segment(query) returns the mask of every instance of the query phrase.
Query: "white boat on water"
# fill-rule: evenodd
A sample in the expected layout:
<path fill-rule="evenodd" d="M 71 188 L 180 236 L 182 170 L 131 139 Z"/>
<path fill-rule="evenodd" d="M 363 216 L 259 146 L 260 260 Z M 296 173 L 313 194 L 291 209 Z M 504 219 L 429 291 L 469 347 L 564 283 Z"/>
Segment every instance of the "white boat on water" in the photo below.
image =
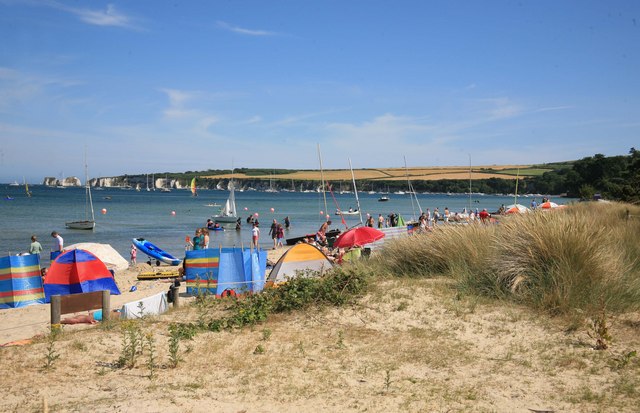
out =
<path fill-rule="evenodd" d="M 95 219 L 91 193 L 90 182 L 88 176 L 88 168 L 85 160 L 85 220 L 74 221 L 66 222 L 65 226 L 70 229 L 87 230 L 93 230 L 95 227 Z M 89 211 L 90 213 L 90 219 L 89 219 Z"/>
<path fill-rule="evenodd" d="M 211 216 L 215 222 L 220 223 L 235 223 L 238 219 L 235 200 L 235 185 L 232 179 L 229 184 L 229 189 L 230 191 L 229 196 L 223 207 L 218 215 Z"/>
<path fill-rule="evenodd" d="M 347 211 L 343 211 L 339 209 L 337 209 L 335 213 L 335 215 L 357 215 L 359 214 L 359 210 L 358 209 L 352 210 L 354 209 L 350 209 Z"/>
<path fill-rule="evenodd" d="M 9 184 L 9 186 L 17 186 L 15 187 L 19 186 L 19 183 L 17 181 L 13 181 L 15 182 Z"/>

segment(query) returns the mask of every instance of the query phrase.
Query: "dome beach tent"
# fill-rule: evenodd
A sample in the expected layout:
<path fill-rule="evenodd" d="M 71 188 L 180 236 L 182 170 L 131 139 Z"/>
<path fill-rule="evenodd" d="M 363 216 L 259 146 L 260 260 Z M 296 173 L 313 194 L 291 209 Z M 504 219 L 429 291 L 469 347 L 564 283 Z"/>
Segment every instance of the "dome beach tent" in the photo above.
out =
<path fill-rule="evenodd" d="M 47 303 L 52 295 L 65 295 L 95 291 L 108 290 L 115 295 L 121 294 L 112 275 L 103 262 L 92 253 L 81 249 L 74 249 L 61 253 L 51 265 L 44 281 L 44 290 Z"/>
<path fill-rule="evenodd" d="M 323 270 L 332 268 L 334 266 L 321 251 L 316 247 L 312 245 L 304 243 L 300 243 L 295 245 L 285 252 L 273 268 L 267 280 L 269 284 L 273 283 L 277 284 L 285 281 L 289 278 L 295 277 L 297 273 L 307 270 L 318 271 L 322 272 Z"/>
<path fill-rule="evenodd" d="M 44 304 L 45 300 L 40 269 L 39 257 L 38 253 L 20 256 L 8 256 L 0 258 L 0 309 L 23 307 L 34 304 Z"/>
<path fill-rule="evenodd" d="M 515 214 L 526 213 L 530 212 L 529 208 L 523 205 L 519 204 L 512 204 L 505 207 L 505 214 Z"/>
<path fill-rule="evenodd" d="M 83 242 L 84 243 L 77 243 L 64 248 L 65 250 L 76 249 L 80 249 L 85 250 L 91 253 L 101 260 L 105 264 L 108 269 L 116 271 L 122 271 L 129 268 L 129 262 L 112 247 L 111 245 L 107 244 Z"/>

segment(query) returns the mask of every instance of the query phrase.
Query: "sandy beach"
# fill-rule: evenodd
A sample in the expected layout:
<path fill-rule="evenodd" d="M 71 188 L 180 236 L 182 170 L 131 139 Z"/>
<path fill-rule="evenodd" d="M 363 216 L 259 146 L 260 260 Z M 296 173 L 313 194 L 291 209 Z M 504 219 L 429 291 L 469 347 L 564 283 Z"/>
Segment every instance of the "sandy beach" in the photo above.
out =
<path fill-rule="evenodd" d="M 19 308 L 0 310 L 0 345 L 5 345 L 14 341 L 29 339 L 35 336 L 48 334 L 50 330 L 50 304 L 42 304 Z M 169 289 L 169 279 L 143 280 L 137 280 L 138 273 L 158 270 L 169 271 L 173 269 L 177 271 L 177 267 L 166 266 L 152 267 L 145 263 L 138 263 L 135 268 L 131 267 L 126 270 L 116 272 L 115 278 L 121 294 L 111 296 L 111 308 L 116 309 L 127 303 L 136 301 Z M 267 250 L 268 260 L 275 263 L 289 247 L 285 247 L 275 250 Z M 86 325 L 69 325 L 64 328 L 71 330 L 91 327 Z M 181 283 L 180 292 L 184 295 L 186 290 L 185 283 Z M 132 286 L 136 287 L 135 291 L 131 291 Z M 62 319 L 73 315 L 65 315 Z M 190 299 L 185 296 L 185 300 Z"/>
<path fill-rule="evenodd" d="M 609 351 L 595 351 L 585 329 L 567 330 L 565 324 L 514 304 L 458 296 L 447 279 L 397 279 L 382 279 L 358 302 L 346 307 L 307 310 L 273 315 L 267 322 L 240 329 L 201 333 L 180 342 L 180 361 L 174 369 L 170 365 L 169 323 L 196 323 L 203 308 L 188 303 L 140 323 L 142 338 L 153 342 L 153 353 L 146 348 L 133 369 L 115 366 L 124 348 L 124 325 L 64 326 L 64 334 L 50 347 L 46 337 L 36 337 L 32 344 L 0 348 L 0 368 L 13 374 L 0 375 L 0 385 L 4 390 L 0 406 L 1 411 L 96 412 L 272 412 L 295 411 L 324 412 L 586 412 L 636 412 L 640 396 L 637 390 L 639 362 L 630 353 L 640 347 L 640 314 L 634 313 L 612 318 L 610 328 L 615 338 Z M 49 305 L 42 305 L 0 312 L 3 343 L 48 332 Z M 137 272 L 129 270 L 116 276 L 123 295 L 113 297 L 113 306 L 168 289 L 166 282 L 135 280 Z M 215 300 L 206 311 L 223 311 L 230 301 Z M 50 369 L 43 368 L 51 348 L 58 357 Z M 283 249 L 267 252 L 272 261 L 283 253 Z M 153 355 L 154 372 L 149 371 L 149 354 Z M 136 292 L 128 292 L 132 284 L 138 287 Z"/>

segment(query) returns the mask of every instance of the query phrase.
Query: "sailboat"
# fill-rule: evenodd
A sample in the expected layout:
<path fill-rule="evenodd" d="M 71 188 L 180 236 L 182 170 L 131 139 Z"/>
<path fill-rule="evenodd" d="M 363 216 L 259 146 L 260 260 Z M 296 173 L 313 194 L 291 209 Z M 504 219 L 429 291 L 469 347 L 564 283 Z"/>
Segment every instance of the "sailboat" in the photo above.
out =
<path fill-rule="evenodd" d="M 270 183 L 269 188 L 265 190 L 265 192 L 274 193 L 280 192 L 278 190 L 273 187 L 273 174 L 271 174 L 270 177 Z"/>
<path fill-rule="evenodd" d="M 517 214 L 530 212 L 529 208 L 523 205 L 517 203 L 518 193 L 519 173 L 519 169 L 518 167 L 517 172 L 515 187 L 514 204 L 509 205 L 505 207 L 505 214 Z"/>
<path fill-rule="evenodd" d="M 192 196 L 197 197 L 198 195 L 196 185 L 196 177 L 194 176 L 192 180 L 190 185 Z"/>
<path fill-rule="evenodd" d="M 95 219 L 91 193 L 90 182 L 88 176 L 88 169 L 87 164 L 85 159 L 85 220 L 80 221 L 76 221 L 66 222 L 65 226 L 70 229 L 89 230 L 93 230 L 95 227 Z M 91 219 L 89 221 L 89 210 L 91 215 Z"/>
<path fill-rule="evenodd" d="M 161 188 L 161 192 L 171 192 L 170 186 L 170 182 L 167 177 L 167 175 L 165 175 L 164 184 L 163 182 L 163 187 Z"/>
<path fill-rule="evenodd" d="M 25 189 L 26 195 L 27 197 L 31 197 L 32 196 L 32 192 L 29 190 L 28 183 L 27 184 L 26 179 L 23 178 Z"/>
<path fill-rule="evenodd" d="M 336 215 L 359 215 L 360 223 L 362 226 L 363 222 L 362 215 L 360 205 L 356 184 L 355 178 L 352 167 L 351 158 L 349 158 L 349 162 L 352 179 L 353 186 L 355 195 L 357 208 L 354 210 L 351 208 L 347 211 L 336 210 Z"/>
<path fill-rule="evenodd" d="M 215 222 L 220 223 L 235 223 L 238 219 L 235 200 L 235 185 L 233 179 L 233 170 L 232 173 L 232 177 L 229 183 L 229 196 L 223 207 L 218 215 L 211 216 Z"/>

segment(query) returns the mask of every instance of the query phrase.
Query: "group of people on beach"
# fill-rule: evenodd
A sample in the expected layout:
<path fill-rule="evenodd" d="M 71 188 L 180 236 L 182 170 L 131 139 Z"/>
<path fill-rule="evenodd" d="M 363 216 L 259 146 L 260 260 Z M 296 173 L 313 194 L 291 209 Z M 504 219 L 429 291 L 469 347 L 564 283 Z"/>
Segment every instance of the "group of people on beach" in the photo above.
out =
<path fill-rule="evenodd" d="M 53 231 L 51 234 L 51 237 L 54 238 L 54 245 L 52 249 L 52 252 L 54 256 L 62 252 L 64 245 L 64 241 L 57 231 Z M 42 254 L 43 248 L 36 235 L 35 234 L 31 236 L 31 242 L 29 248 L 28 254 Z"/>
<path fill-rule="evenodd" d="M 209 242 L 210 238 L 209 233 L 209 228 L 205 227 L 195 229 L 195 235 L 191 239 L 188 235 L 185 239 L 185 250 L 200 250 L 209 248 Z"/>

